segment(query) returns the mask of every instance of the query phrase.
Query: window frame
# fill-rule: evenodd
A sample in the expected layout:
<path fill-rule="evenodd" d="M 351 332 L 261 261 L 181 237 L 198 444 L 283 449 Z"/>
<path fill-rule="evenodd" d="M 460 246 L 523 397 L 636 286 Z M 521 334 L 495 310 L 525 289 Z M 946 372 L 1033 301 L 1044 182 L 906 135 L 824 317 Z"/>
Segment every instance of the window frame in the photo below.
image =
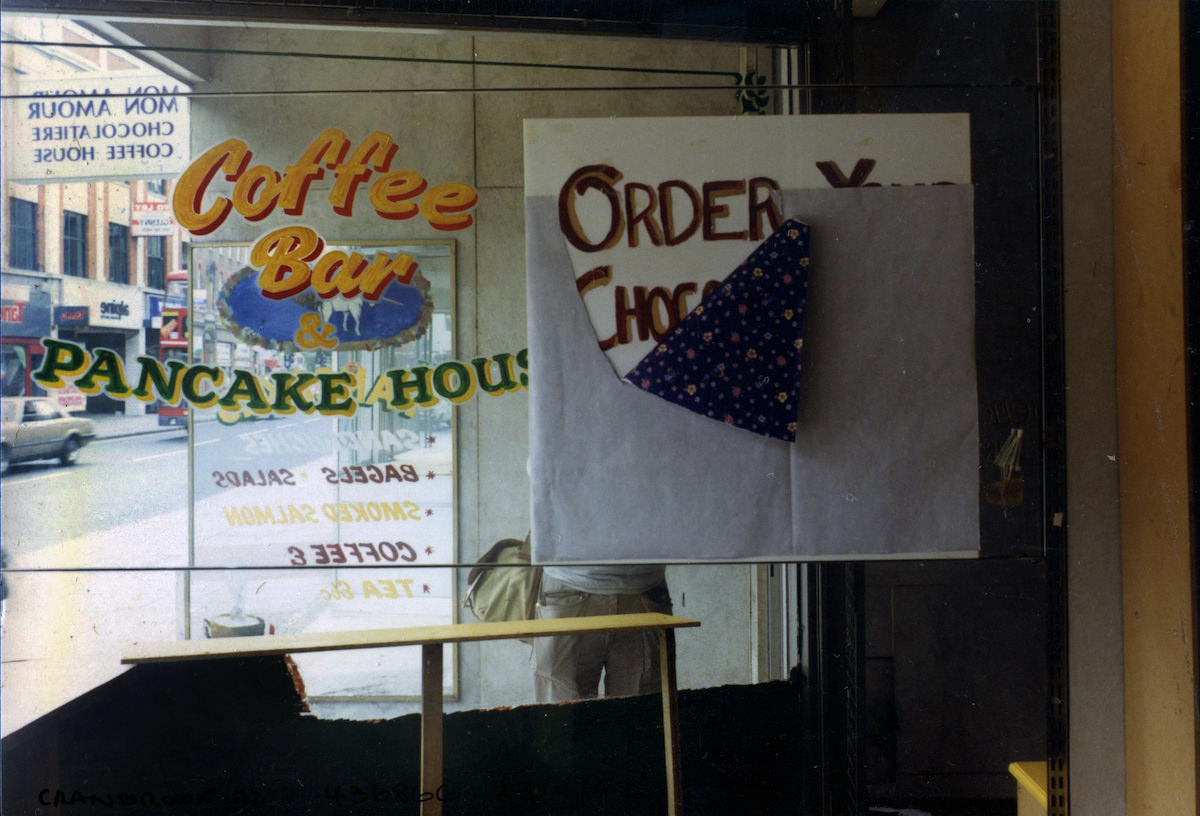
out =
<path fill-rule="evenodd" d="M 149 288 L 160 290 L 165 290 L 167 266 L 166 261 L 167 251 L 166 240 L 165 236 L 146 236 L 146 283 Z M 160 248 L 160 252 L 155 251 Z"/>
<path fill-rule="evenodd" d="M 35 271 L 39 270 L 38 236 L 37 223 L 39 209 L 37 202 L 9 196 L 9 265 L 14 268 Z"/>
<path fill-rule="evenodd" d="M 130 228 L 126 225 L 110 221 L 108 225 L 108 281 L 124 284 L 130 283 L 130 254 L 129 250 L 130 236 Z"/>
<path fill-rule="evenodd" d="M 87 244 L 88 215 L 69 210 L 63 210 L 62 256 L 62 274 L 66 276 L 86 278 L 88 257 Z"/>

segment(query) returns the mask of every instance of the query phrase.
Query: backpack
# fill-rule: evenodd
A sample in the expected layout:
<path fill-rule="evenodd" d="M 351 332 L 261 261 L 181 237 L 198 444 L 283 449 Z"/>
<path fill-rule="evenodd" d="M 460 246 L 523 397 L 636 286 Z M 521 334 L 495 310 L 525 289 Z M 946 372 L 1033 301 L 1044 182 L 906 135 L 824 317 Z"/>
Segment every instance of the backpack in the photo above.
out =
<path fill-rule="evenodd" d="M 507 538 L 496 542 L 479 560 L 468 574 L 468 588 L 461 606 L 470 608 L 475 617 L 485 622 L 535 619 L 542 574 L 542 567 L 531 565 L 530 536 L 522 540 Z"/>

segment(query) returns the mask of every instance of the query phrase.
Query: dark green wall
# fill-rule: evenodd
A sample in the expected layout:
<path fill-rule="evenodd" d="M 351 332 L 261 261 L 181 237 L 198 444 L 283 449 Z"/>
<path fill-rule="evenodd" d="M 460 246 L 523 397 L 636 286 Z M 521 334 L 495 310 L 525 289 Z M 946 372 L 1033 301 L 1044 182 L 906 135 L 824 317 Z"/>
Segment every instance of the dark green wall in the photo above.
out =
<path fill-rule="evenodd" d="M 18 731 L 3 742 L 3 814 L 158 813 L 170 815 L 418 813 L 419 716 L 369 722 L 319 720 L 303 714 L 304 703 L 282 658 L 139 666 Z M 446 814 L 633 814 L 665 812 L 665 780 L 660 697 L 645 697 L 462 712 L 446 716 L 445 801 Z M 690 814 L 793 813 L 799 798 L 797 693 L 790 683 L 775 683 L 683 692 L 680 699 L 685 811 Z"/>

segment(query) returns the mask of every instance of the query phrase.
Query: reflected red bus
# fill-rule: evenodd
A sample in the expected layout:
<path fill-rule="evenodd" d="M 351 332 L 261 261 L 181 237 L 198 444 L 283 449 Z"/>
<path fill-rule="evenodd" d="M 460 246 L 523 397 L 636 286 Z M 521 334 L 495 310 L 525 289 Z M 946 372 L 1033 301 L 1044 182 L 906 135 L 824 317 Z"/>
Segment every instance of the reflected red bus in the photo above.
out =
<path fill-rule="evenodd" d="M 162 313 L 162 325 L 159 336 L 159 360 L 165 365 L 170 360 L 188 361 L 189 314 L 188 309 L 188 274 L 185 269 L 167 273 L 165 283 L 165 298 Z M 158 423 L 163 426 L 178 425 L 186 427 L 188 422 L 188 410 L 186 404 L 172 405 L 160 403 L 158 410 Z"/>

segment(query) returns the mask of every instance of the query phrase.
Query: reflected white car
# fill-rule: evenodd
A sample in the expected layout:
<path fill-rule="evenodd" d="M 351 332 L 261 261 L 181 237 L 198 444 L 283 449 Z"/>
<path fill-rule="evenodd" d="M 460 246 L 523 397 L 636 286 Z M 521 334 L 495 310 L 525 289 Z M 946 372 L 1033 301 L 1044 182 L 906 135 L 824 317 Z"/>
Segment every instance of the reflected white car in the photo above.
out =
<path fill-rule="evenodd" d="M 71 415 L 49 399 L 37 397 L 4 397 L 0 402 L 2 410 L 2 424 L 0 428 L 0 474 L 7 474 L 11 463 L 33 460 L 56 458 L 64 465 L 73 465 L 77 460 L 79 449 L 96 437 L 92 420 Z"/>

